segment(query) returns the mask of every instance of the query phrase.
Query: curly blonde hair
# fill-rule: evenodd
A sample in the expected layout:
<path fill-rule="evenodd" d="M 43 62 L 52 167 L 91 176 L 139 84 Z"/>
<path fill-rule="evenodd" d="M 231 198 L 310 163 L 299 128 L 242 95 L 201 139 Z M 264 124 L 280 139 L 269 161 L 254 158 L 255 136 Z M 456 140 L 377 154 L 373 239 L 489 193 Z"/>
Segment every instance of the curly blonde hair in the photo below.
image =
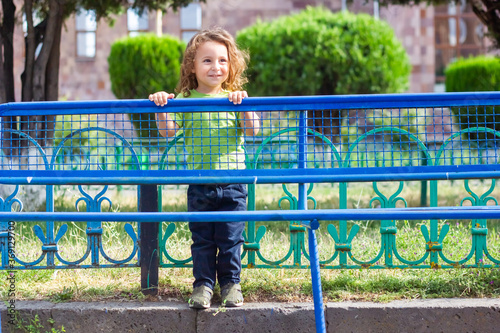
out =
<path fill-rule="evenodd" d="M 248 81 L 244 73 L 247 68 L 247 63 L 249 59 L 248 53 L 239 49 L 233 37 L 225 29 L 217 27 L 201 31 L 192 37 L 188 44 L 184 53 L 184 57 L 181 67 L 180 80 L 175 91 L 186 97 L 190 96 L 190 90 L 198 88 L 198 84 L 195 73 L 193 73 L 195 56 L 200 45 L 208 41 L 217 42 L 225 45 L 228 51 L 229 63 L 229 72 L 227 80 L 222 83 L 222 89 L 228 91 L 235 91 L 242 90 L 243 86 Z"/>

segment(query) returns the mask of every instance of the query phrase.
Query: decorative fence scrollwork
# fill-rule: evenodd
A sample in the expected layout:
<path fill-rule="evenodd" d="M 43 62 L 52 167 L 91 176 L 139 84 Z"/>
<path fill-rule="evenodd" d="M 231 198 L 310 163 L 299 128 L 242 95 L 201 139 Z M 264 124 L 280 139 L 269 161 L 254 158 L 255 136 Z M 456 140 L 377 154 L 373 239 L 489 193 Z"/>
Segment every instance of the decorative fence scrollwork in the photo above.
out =
<path fill-rule="evenodd" d="M 283 193 L 276 201 L 281 210 L 302 210 L 301 199 L 293 192 L 291 183 L 306 184 L 304 197 L 308 210 L 316 210 L 318 201 L 314 192 L 320 186 L 328 186 L 338 200 L 338 209 L 348 209 L 349 198 L 355 195 L 349 187 L 352 182 L 366 182 L 374 194 L 368 205 L 374 209 L 410 208 L 404 193 L 409 180 L 422 182 L 423 205 L 430 208 L 439 207 L 440 181 L 452 181 L 463 186 L 464 195 L 455 206 L 498 206 L 498 190 L 494 177 L 500 168 L 500 132 L 484 124 L 471 124 L 467 129 L 452 112 L 455 107 L 469 107 L 477 114 L 487 112 L 500 122 L 500 93 L 478 94 L 472 97 L 466 94 L 393 95 L 385 96 L 324 96 L 297 98 L 248 99 L 240 106 L 241 110 L 256 110 L 262 118 L 261 134 L 245 140 L 246 168 L 235 173 L 249 186 L 248 208 L 255 211 L 258 182 L 281 184 Z M 138 183 L 154 184 L 152 177 L 157 176 L 161 185 L 188 184 L 194 179 L 182 134 L 170 140 L 156 137 L 139 138 L 125 114 L 130 112 L 147 113 L 159 110 L 146 101 L 127 102 L 128 108 L 120 108 L 120 101 L 47 104 L 33 103 L 29 106 L 44 114 L 65 114 L 56 118 L 54 145 L 42 147 L 18 126 L 4 126 L 0 158 L 1 183 L 14 185 L 12 192 L 0 194 L 0 212 L 23 211 L 22 187 L 34 180 L 45 186 L 45 212 L 56 212 L 54 200 L 61 196 L 61 186 L 75 186 L 74 215 L 85 205 L 85 212 L 98 213 L 113 206 L 107 179 L 123 177 L 112 191 L 121 190 L 124 186 L 139 199 Z M 397 240 L 401 235 L 400 221 L 382 218 L 376 236 L 381 245 L 370 258 L 360 255 L 356 246 L 362 231 L 356 220 L 321 221 L 322 237 L 331 247 L 321 249 L 323 258 L 320 262 L 323 269 L 366 268 L 412 268 L 499 267 L 500 259 L 487 247 L 488 219 L 471 219 L 470 230 L 471 248 L 462 259 L 452 259 L 444 253 L 450 226 L 437 218 L 421 221 L 419 236 L 422 246 L 422 255 L 410 257 L 399 249 Z M 41 254 L 33 260 L 15 259 L 19 269 L 61 268 L 128 267 L 139 266 L 141 234 L 136 224 L 126 223 L 124 229 L 132 244 L 120 260 L 109 254 L 103 244 L 104 221 L 85 221 L 86 248 L 79 258 L 70 259 L 61 253 L 60 245 L 67 237 L 71 225 L 47 221 L 32 228 L 41 245 Z M 242 256 L 246 268 L 308 268 L 310 255 L 303 221 L 287 221 L 289 248 L 276 258 L 262 248 L 269 228 L 248 220 Z M 179 231 L 178 224 L 166 221 L 159 238 L 160 265 L 164 267 L 189 267 L 192 258 L 179 258 L 169 250 L 169 243 Z M 218 100 L 203 102 L 186 100 L 169 102 L 171 112 L 232 112 L 235 107 Z M 329 109 L 348 110 L 335 129 L 328 119 L 300 119 L 309 110 Z M 30 122 L 25 116 L 22 103 L 10 103 L 0 110 L 3 126 L 14 120 Z M 9 221 L 0 221 L 0 245 L 2 269 L 9 269 Z M 485 179 L 492 184 L 482 193 L 471 188 L 471 178 Z M 159 186 L 160 212 L 162 199 L 168 194 L 168 187 Z M 233 177 L 226 169 L 212 175 L 221 179 Z M 40 179 L 48 175 L 53 178 L 45 184 Z M 100 185 L 91 189 L 85 186 L 91 183 Z M 392 182 L 390 188 L 383 185 L 386 180 Z M 197 176 L 209 177 L 205 170 Z M 429 184 L 429 204 L 425 203 Z M 66 110 L 61 112 L 61 105 L 68 105 Z M 64 181 L 55 179 L 60 174 Z"/>

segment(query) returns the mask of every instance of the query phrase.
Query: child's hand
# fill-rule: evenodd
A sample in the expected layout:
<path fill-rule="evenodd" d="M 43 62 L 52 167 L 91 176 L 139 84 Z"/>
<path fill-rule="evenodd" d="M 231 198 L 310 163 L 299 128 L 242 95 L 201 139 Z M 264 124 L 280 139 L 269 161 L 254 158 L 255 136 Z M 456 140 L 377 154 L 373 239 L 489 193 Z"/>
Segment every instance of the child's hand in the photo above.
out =
<path fill-rule="evenodd" d="M 149 100 L 154 102 L 157 106 L 163 106 L 167 104 L 168 100 L 168 99 L 172 99 L 175 98 L 175 95 L 171 93 L 170 94 L 164 91 L 160 91 L 162 92 L 158 92 L 149 95 Z"/>
<path fill-rule="evenodd" d="M 234 103 L 235 105 L 240 104 L 241 104 L 243 99 L 247 97 L 248 97 L 248 95 L 246 91 L 237 91 L 233 92 L 229 92 L 228 98 L 229 96 L 229 101 Z"/>

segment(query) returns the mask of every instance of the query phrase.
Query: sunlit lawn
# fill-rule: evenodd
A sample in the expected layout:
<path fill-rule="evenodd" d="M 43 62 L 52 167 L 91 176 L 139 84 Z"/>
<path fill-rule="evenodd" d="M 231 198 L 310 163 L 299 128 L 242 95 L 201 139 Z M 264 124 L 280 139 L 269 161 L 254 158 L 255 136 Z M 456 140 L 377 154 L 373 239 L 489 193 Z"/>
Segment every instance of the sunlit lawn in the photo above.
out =
<path fill-rule="evenodd" d="M 455 297 L 500 297 L 500 269 L 458 269 L 409 269 L 379 270 L 361 269 L 342 270 L 322 269 L 321 274 L 325 301 L 359 300 L 384 302 L 397 299 L 413 299 Z M 140 268 L 114 268 L 110 269 L 71 269 L 16 271 L 16 299 L 46 299 L 58 302 L 80 300 L 117 300 L 146 299 L 140 291 Z M 309 269 L 244 269 L 242 273 L 242 287 L 247 302 L 271 301 L 291 302 L 312 300 L 312 292 Z M 186 300 L 191 291 L 193 279 L 190 268 L 161 268 L 160 273 L 159 297 L 148 297 L 149 300 Z M 397 246 L 399 254 L 408 260 L 415 260 L 425 255 L 425 241 L 419 227 L 429 221 L 398 221 Z M 444 241 L 443 253 L 452 260 L 460 260 L 468 254 L 471 248 L 470 221 L 440 221 L 440 225 L 449 224 L 450 231 Z M 380 221 L 357 221 L 361 229 L 352 244 L 352 252 L 359 260 L 368 260 L 375 257 L 380 250 L 381 238 L 379 229 Z M 262 255 L 271 260 L 277 260 L 287 253 L 290 245 L 288 222 L 266 223 L 267 231 L 261 242 Z M 123 228 L 124 223 L 104 223 L 103 243 L 106 254 L 115 259 L 122 259 L 129 256 L 133 243 Z M 69 227 L 59 244 L 59 254 L 69 261 L 80 259 L 87 249 L 85 223 L 68 223 Z M 33 231 L 33 223 L 16 223 L 16 256 L 25 261 L 33 261 L 41 255 L 41 243 Z M 280 186 L 257 186 L 257 210 L 290 209 L 286 200 L 279 201 L 285 194 Z M 463 189 L 463 182 L 439 182 L 439 206 L 458 206 L 462 199 L 470 195 Z M 178 259 L 189 258 L 190 235 L 185 224 L 177 223 L 178 230 L 167 243 L 168 250 Z M 309 194 L 316 200 L 317 208 L 339 208 L 338 185 L 319 185 Z M 373 188 L 367 184 L 355 184 L 348 187 L 348 208 L 369 207 L 371 199 L 375 196 Z M 186 211 L 185 188 L 168 188 L 163 191 L 163 211 Z M 136 197 L 134 191 L 111 191 L 112 211 L 132 211 L 136 209 Z M 73 205 L 78 196 L 77 190 L 71 188 L 57 191 L 57 211 L 74 211 Z M 496 225 L 499 221 L 488 221 L 489 232 L 487 236 L 488 250 L 493 257 L 500 258 L 500 234 Z M 321 260 L 326 259 L 333 254 L 334 243 L 326 231 L 327 222 L 323 222 L 318 234 Z M 400 196 L 406 199 L 408 206 L 418 206 L 420 202 L 420 184 L 415 182 L 406 185 Z M 473 182 L 473 191 L 480 195 L 489 188 L 489 182 Z M 0 294 L 3 299 L 7 299 L 7 279 L 1 279 Z M 394 191 L 394 186 L 386 185 L 383 190 L 390 196 Z M 491 196 L 499 198 L 499 190 L 495 189 Z M 315 207 L 312 199 L 309 203 L 310 210 Z M 297 190 L 292 186 L 289 190 L 294 194 Z M 63 223 L 58 222 L 56 226 L 56 232 Z M 349 229 L 356 222 L 348 222 Z"/>

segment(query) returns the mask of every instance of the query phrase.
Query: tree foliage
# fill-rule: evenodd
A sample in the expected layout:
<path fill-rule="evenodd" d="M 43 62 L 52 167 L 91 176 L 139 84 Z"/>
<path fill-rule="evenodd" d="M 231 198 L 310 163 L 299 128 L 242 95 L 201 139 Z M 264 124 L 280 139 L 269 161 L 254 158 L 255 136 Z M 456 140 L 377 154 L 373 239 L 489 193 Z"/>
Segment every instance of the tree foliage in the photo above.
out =
<path fill-rule="evenodd" d="M 250 79 L 248 89 L 251 95 L 267 96 L 272 95 L 306 95 L 387 93 L 404 92 L 408 87 L 411 68 L 409 58 L 400 41 L 396 38 L 392 29 L 387 23 L 365 14 L 356 15 L 348 12 L 333 13 L 321 7 L 310 7 L 300 13 L 279 18 L 271 22 L 259 22 L 239 32 L 236 38 L 243 48 L 248 48 L 251 58 L 248 72 Z"/>
<path fill-rule="evenodd" d="M 500 0 L 463 0 L 465 1 L 470 4 L 473 11 L 480 20 L 488 29 L 487 35 L 492 41 L 495 48 L 500 48 Z M 380 4 L 386 6 L 391 4 L 396 5 L 417 5 L 423 3 L 436 6 L 446 4 L 453 3 L 460 4 L 462 0 L 380 0 Z"/>
<path fill-rule="evenodd" d="M 389 93 L 403 92 L 408 88 L 411 69 L 409 58 L 401 42 L 397 40 L 391 27 L 386 23 L 365 14 L 333 13 L 322 7 L 316 8 L 310 7 L 300 13 L 279 18 L 271 22 L 260 22 L 239 32 L 237 36 L 238 43 L 244 48 L 248 48 L 251 58 L 248 73 L 249 78 L 248 91 L 251 96 L 269 96 L 352 94 Z M 340 110 L 316 110 L 310 116 L 310 126 L 319 132 L 331 137 L 333 141 L 337 141 L 342 117 Z"/>

